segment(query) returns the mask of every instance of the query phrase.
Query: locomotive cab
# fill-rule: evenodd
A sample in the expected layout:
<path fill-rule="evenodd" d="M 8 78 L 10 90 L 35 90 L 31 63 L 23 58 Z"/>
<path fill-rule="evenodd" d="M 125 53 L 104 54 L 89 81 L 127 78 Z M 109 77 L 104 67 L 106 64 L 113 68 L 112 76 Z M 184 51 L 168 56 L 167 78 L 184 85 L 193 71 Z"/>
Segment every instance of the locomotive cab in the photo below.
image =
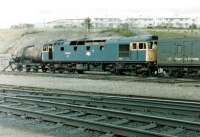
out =
<path fill-rule="evenodd" d="M 53 58 L 53 44 L 45 44 L 43 47 L 42 56 L 42 60 L 45 61 L 52 60 Z"/>
<path fill-rule="evenodd" d="M 157 57 L 157 53 L 156 51 L 158 43 L 158 42 L 156 39 L 155 41 L 143 42 L 134 42 L 130 43 L 130 51 L 132 51 L 134 56 L 134 59 L 138 61 L 152 62 L 156 62 Z"/>

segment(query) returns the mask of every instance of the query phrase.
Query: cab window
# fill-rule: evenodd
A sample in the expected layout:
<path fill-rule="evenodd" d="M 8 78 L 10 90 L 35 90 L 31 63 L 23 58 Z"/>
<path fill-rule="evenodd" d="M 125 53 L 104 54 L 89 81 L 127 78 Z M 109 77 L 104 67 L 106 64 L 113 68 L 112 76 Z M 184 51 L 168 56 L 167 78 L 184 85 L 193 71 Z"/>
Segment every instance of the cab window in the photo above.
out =
<path fill-rule="evenodd" d="M 139 43 L 139 49 L 146 49 L 146 43 Z"/>
<path fill-rule="evenodd" d="M 64 51 L 64 47 L 60 47 L 60 51 Z"/>
<path fill-rule="evenodd" d="M 132 47 L 133 49 L 137 49 L 137 43 L 133 43 Z"/>
<path fill-rule="evenodd" d="M 143 42 L 137 42 L 139 43 L 135 42 L 137 43 L 132 43 L 132 47 L 131 47 L 133 50 L 138 49 L 136 50 L 140 49 L 139 50 L 141 49 L 142 50 L 147 48 L 147 44 Z"/>
<path fill-rule="evenodd" d="M 139 43 L 139 49 L 143 49 L 143 43 Z"/>
<path fill-rule="evenodd" d="M 144 43 L 143 48 L 144 49 L 146 49 L 146 43 Z"/>
<path fill-rule="evenodd" d="M 149 49 L 153 49 L 153 42 L 149 42 Z"/>
<path fill-rule="evenodd" d="M 152 41 L 148 43 L 148 49 L 155 49 L 157 47 L 158 41 Z"/>

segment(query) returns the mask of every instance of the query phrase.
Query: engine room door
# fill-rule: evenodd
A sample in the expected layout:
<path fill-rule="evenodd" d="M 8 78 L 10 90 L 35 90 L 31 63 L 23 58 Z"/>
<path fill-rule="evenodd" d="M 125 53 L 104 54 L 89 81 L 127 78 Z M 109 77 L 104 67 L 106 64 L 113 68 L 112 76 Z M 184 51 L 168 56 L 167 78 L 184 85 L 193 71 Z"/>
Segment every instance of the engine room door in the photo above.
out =
<path fill-rule="evenodd" d="M 184 59 L 185 57 L 184 63 L 190 64 L 191 63 L 196 63 L 194 62 L 198 60 L 194 60 L 196 59 L 195 56 L 194 51 L 192 51 L 196 49 L 193 48 L 193 42 L 189 41 L 185 41 L 183 42 L 184 44 Z"/>
<path fill-rule="evenodd" d="M 119 58 L 129 58 L 130 46 L 129 44 L 119 44 Z"/>
<path fill-rule="evenodd" d="M 185 57 L 184 52 L 184 47 L 186 47 L 182 44 L 177 44 L 177 51 L 176 55 L 177 53 L 176 57 L 177 55 L 176 61 L 180 63 L 184 63 L 185 58 L 184 60 Z"/>
<path fill-rule="evenodd" d="M 51 59 L 52 61 L 53 57 L 52 47 L 49 47 L 49 54 L 48 57 L 50 61 Z"/>

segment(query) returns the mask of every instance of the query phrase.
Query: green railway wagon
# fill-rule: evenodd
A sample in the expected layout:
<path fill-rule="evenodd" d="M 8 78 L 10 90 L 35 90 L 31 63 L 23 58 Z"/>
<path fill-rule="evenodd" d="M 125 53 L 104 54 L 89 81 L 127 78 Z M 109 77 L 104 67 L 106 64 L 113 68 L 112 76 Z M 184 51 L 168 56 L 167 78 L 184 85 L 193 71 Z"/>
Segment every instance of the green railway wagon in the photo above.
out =
<path fill-rule="evenodd" d="M 200 69 L 200 38 L 198 37 L 186 37 L 184 38 L 180 38 L 160 39 L 159 41 L 159 45 L 157 48 L 157 60 L 158 68 L 163 70 L 166 72 L 170 73 L 170 75 L 182 75 L 193 72 L 198 73 L 199 73 Z"/>

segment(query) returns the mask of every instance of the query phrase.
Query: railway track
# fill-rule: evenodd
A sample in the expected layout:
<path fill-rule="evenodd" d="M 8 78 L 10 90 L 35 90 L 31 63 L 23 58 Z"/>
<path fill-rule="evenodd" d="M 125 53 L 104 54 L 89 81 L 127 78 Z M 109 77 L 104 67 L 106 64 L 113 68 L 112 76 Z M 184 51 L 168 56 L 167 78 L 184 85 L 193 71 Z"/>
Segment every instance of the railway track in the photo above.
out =
<path fill-rule="evenodd" d="M 164 110 L 163 109 L 169 113 L 181 115 L 200 117 L 200 102 L 192 102 L 169 100 L 151 99 L 139 97 L 128 97 L 112 96 L 94 95 L 90 96 L 82 94 L 64 93 L 64 94 L 37 92 L 31 92 L 27 90 L 14 90 L 16 89 L 4 90 L 3 88 L 2 92 L 5 93 L 5 92 L 14 93 L 18 92 L 25 93 L 22 95 L 14 94 L 14 96 L 24 98 L 34 99 L 41 100 L 45 100 L 63 103 L 67 103 L 74 104 L 92 106 L 104 107 L 109 108 L 118 109 L 130 111 L 132 110 L 151 112 L 161 112 Z"/>
<path fill-rule="evenodd" d="M 138 97 L 125 97 L 106 95 L 94 95 L 90 96 L 78 93 L 77 94 L 67 93 L 63 94 L 50 92 L 48 93 L 36 91 L 13 89 L 1 89 L 1 98 L 0 111 L 17 115 L 35 118 L 62 124 L 71 125 L 77 127 L 101 132 L 106 134 L 110 133 L 114 136 L 124 136 L 159 137 L 164 136 L 168 137 L 175 136 L 179 136 L 183 137 L 188 135 L 191 136 L 200 136 L 200 102 L 194 102 L 157 99 Z"/>

